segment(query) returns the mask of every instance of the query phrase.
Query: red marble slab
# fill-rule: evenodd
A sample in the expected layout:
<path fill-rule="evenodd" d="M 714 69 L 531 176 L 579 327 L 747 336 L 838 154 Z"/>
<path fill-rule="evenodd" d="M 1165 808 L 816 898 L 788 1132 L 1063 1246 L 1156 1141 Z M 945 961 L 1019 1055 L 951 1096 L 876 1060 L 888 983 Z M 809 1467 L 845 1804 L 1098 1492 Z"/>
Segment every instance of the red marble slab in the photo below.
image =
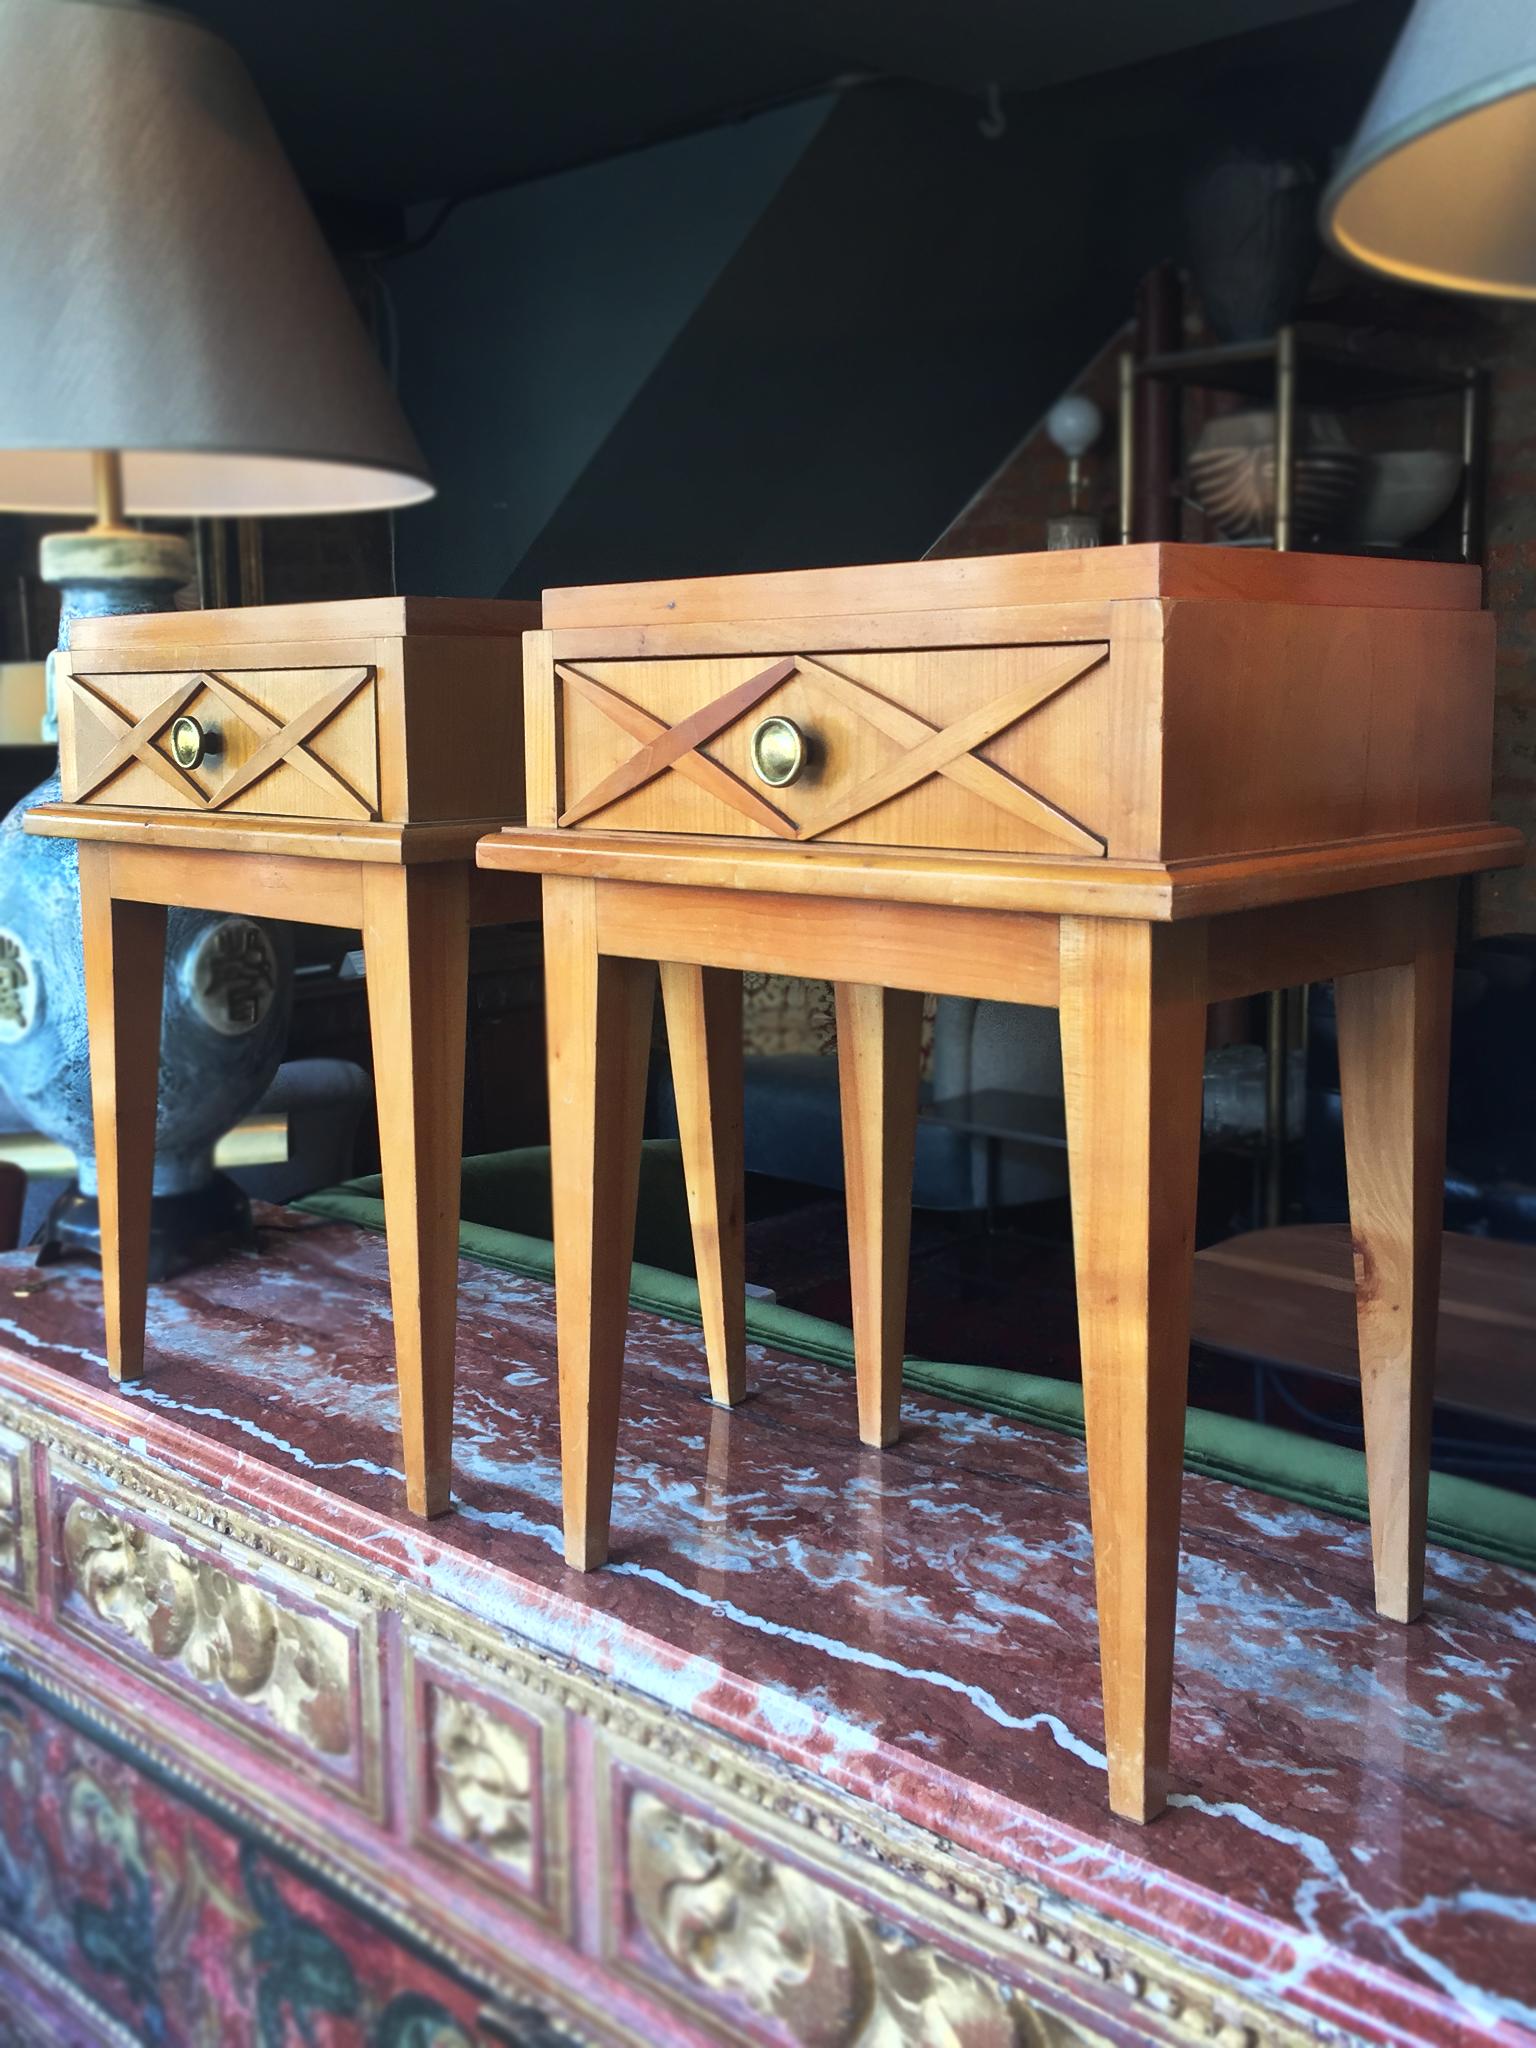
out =
<path fill-rule="evenodd" d="M 147 1380 L 115 1393 L 102 1359 L 98 1279 L 81 1269 L 38 1280 L 24 1253 L 0 1259 L 0 1378 L 280 1519 L 312 1529 L 472 1612 L 752 1743 L 1357 2036 L 1381 2042 L 1536 2042 L 1536 1577 L 1441 1550 L 1431 1553 L 1427 1619 L 1406 1631 L 1374 1617 L 1365 1529 L 1194 1475 L 1186 1479 L 1171 1812 L 1145 1830 L 1107 1814 L 1084 1455 L 1077 1442 L 926 1396 L 908 1396 L 902 1442 L 884 1454 L 857 1445 L 849 1375 L 757 1349 L 754 1399 L 733 1415 L 711 1408 L 699 1333 L 638 1312 L 631 1325 L 611 1568 L 583 1578 L 560 1561 L 553 1295 L 548 1286 L 465 1262 L 462 1273 L 455 1515 L 425 1527 L 404 1515 L 383 1239 L 345 1226 L 277 1214 L 260 1246 L 153 1292 Z"/>

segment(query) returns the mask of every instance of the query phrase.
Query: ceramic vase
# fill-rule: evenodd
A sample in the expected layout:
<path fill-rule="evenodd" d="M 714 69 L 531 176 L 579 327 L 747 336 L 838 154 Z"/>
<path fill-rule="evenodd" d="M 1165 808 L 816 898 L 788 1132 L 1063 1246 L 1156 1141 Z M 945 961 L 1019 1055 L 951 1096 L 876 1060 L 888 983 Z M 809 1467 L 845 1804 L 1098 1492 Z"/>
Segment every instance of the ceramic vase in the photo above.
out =
<path fill-rule="evenodd" d="M 216 1140 L 252 1109 L 273 1079 L 285 1044 L 291 991 L 291 946 L 283 929 L 239 916 L 173 909 L 169 914 L 157 1114 L 151 1264 L 157 1278 L 249 1234 L 249 1204 L 234 1184 L 214 1170 Z M 100 1250 L 76 842 L 25 833 L 22 814 L 39 804 L 61 801 L 58 769 L 0 821 L 0 1086 L 32 1127 L 70 1148 L 77 1162 L 77 1179 L 54 1206 L 42 1235 L 39 1260 Z M 62 590 L 60 647 L 77 619 L 170 609 L 192 570 L 188 548 L 173 535 L 80 533 L 49 536 L 43 543 L 42 575 Z"/>

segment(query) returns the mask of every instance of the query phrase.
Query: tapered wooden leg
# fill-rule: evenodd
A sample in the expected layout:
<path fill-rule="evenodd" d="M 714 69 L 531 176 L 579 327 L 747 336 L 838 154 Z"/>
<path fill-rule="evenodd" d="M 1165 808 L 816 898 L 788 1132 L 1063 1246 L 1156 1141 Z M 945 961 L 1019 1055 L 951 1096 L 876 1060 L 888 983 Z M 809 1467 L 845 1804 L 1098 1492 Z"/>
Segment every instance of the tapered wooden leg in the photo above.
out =
<path fill-rule="evenodd" d="M 1339 1056 L 1356 1285 L 1357 1315 L 1376 1602 L 1380 1614 L 1407 1623 L 1422 1611 L 1431 1421 L 1442 1246 L 1450 1024 L 1454 950 L 1454 894 L 1440 889 L 1426 893 L 1422 942 L 1411 962 L 1340 977 L 1336 983 Z"/>
<path fill-rule="evenodd" d="M 468 964 L 468 869 L 460 861 L 396 867 L 363 864 L 364 938 L 407 1499 L 410 1512 L 429 1517 L 450 1507 L 458 1245 Z"/>
<path fill-rule="evenodd" d="M 739 972 L 664 962 L 660 971 L 712 1398 L 721 1405 L 737 1405 L 746 1395 L 745 1324 L 742 977 Z"/>
<path fill-rule="evenodd" d="M 1205 931 L 1202 924 L 1155 926 L 1127 921 L 1062 919 L 1061 1020 L 1074 1240 L 1111 1807 L 1123 1817 L 1146 1822 L 1164 1807 L 1169 1751 L 1184 1419 L 1187 1391 L 1192 1263 L 1205 1030 Z"/>
<path fill-rule="evenodd" d="M 634 1234 L 645 1089 L 656 979 L 654 963 L 598 955 L 595 886 L 590 880 L 545 877 L 544 919 L 565 1561 L 583 1571 L 606 1562 Z"/>
<path fill-rule="evenodd" d="M 112 899 L 109 846 L 80 844 L 79 862 L 107 1353 L 113 1380 L 138 1380 L 143 1370 L 150 1228 L 167 915 L 165 906 Z"/>
<path fill-rule="evenodd" d="M 837 984 L 835 994 L 860 1441 L 876 1447 L 893 1443 L 899 1434 L 923 1001 L 920 993 L 869 986 Z"/>

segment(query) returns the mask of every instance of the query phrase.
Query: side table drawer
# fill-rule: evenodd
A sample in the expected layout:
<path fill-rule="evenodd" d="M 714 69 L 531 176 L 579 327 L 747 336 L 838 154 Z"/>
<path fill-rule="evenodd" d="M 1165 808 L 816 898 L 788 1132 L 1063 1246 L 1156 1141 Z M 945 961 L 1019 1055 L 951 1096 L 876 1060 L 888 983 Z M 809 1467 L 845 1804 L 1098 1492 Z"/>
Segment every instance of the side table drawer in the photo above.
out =
<path fill-rule="evenodd" d="M 369 664 L 338 666 L 136 672 L 60 671 L 59 696 L 62 795 L 67 802 L 341 821 L 368 821 L 380 817 L 376 670 Z"/>
<path fill-rule="evenodd" d="M 1108 642 L 802 655 L 556 661 L 561 772 L 557 822 L 564 827 L 1102 857 L 1145 752 L 1117 718 Z"/>

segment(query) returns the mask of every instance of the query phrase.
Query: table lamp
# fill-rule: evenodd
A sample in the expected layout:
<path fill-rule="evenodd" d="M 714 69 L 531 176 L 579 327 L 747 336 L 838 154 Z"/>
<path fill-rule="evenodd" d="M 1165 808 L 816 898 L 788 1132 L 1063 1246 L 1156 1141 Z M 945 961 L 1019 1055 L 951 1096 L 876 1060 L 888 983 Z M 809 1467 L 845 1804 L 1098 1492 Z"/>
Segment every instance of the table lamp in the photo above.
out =
<path fill-rule="evenodd" d="M 41 573 L 62 591 L 61 646 L 75 617 L 166 609 L 193 574 L 190 547 L 179 535 L 137 532 L 128 519 L 383 510 L 432 495 L 423 459 L 240 59 L 192 19 L 133 0 L 0 0 L 0 70 L 7 104 L 0 128 L 0 510 L 96 515 L 91 527 L 43 539 Z M 163 1272 L 248 1230 L 248 1204 L 212 1170 L 213 1141 L 254 1104 L 274 1073 L 285 1035 L 287 979 L 281 934 L 249 920 L 175 911 L 169 931 L 155 1187 L 155 1268 Z M 0 1082 L 19 1115 L 75 1151 L 79 1182 L 55 1206 L 41 1256 L 93 1246 L 95 1182 L 74 843 L 25 835 L 20 813 L 60 795 L 56 774 L 0 823 Z M 239 957 L 245 986 L 238 1016 L 217 1007 L 229 958 Z"/>
<path fill-rule="evenodd" d="M 1363 265 L 1409 282 L 1447 290 L 1511 299 L 1536 299 L 1536 0 L 1417 0 L 1356 136 L 1323 197 L 1322 231 L 1336 249 Z"/>

